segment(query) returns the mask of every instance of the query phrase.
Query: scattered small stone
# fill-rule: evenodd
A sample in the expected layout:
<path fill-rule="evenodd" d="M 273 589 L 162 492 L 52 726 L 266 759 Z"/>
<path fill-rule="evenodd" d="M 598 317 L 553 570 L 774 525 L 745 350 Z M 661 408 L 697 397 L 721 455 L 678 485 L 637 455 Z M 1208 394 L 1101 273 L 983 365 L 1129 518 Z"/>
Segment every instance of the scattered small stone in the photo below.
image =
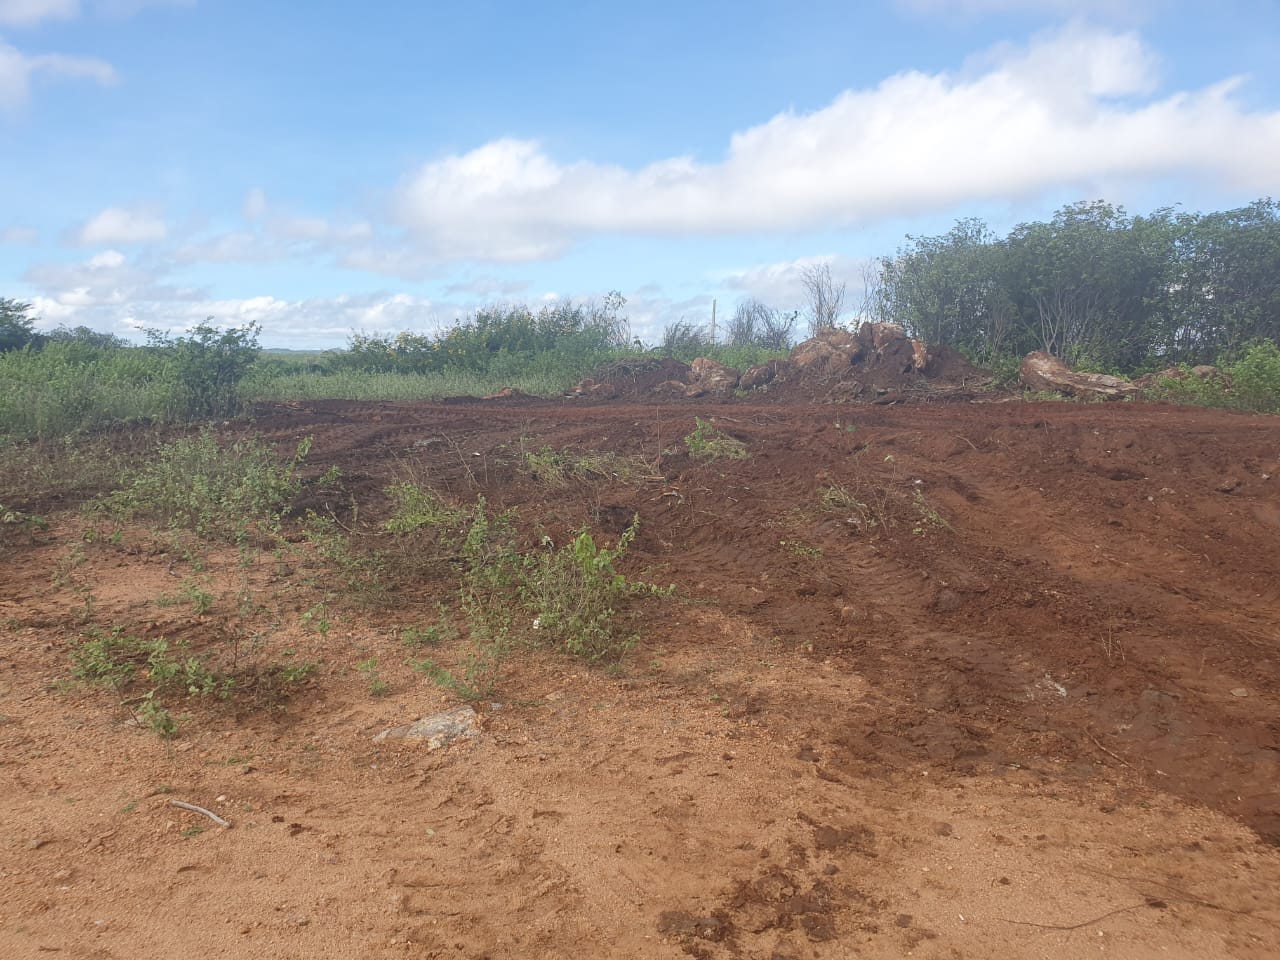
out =
<path fill-rule="evenodd" d="M 1245 698 L 1249 696 L 1249 690 L 1243 687 L 1239 687 L 1230 691 L 1232 696 L 1238 698 Z"/>
<path fill-rule="evenodd" d="M 934 834 L 941 837 L 949 837 L 953 835 L 953 828 L 950 823 L 942 822 L 934 824 Z"/>
<path fill-rule="evenodd" d="M 913 918 L 912 915 L 904 914 L 898 914 L 896 917 L 894 922 L 896 927 L 905 928 L 911 926 L 913 922 Z"/>
<path fill-rule="evenodd" d="M 1216 488 L 1217 491 L 1223 493 L 1230 493 L 1237 489 L 1240 485 L 1240 479 L 1233 477 L 1228 477 L 1223 479 L 1221 483 Z"/>

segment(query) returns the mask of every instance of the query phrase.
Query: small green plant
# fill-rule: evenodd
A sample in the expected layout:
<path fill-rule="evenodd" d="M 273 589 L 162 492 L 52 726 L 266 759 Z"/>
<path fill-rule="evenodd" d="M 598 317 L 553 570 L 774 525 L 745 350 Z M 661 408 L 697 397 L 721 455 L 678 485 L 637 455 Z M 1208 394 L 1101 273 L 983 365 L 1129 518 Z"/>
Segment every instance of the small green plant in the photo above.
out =
<path fill-rule="evenodd" d="M 1147 399 L 1260 412 L 1280 412 L 1280 347 L 1273 341 L 1264 340 L 1249 345 L 1237 361 L 1222 363 L 1217 372 L 1210 372 L 1203 376 L 1184 365 L 1175 376 L 1162 376 L 1143 393 Z"/>
<path fill-rule="evenodd" d="M 163 698 L 171 696 L 204 697 L 215 695 L 225 699 L 234 687 L 234 680 L 214 672 L 202 658 L 189 654 L 184 645 L 173 645 L 164 637 L 145 639 L 126 633 L 119 626 L 109 632 L 98 629 L 90 630 L 72 646 L 72 677 L 86 685 L 106 688 L 121 693 L 128 693 L 141 687 L 149 688 L 144 693 L 124 699 L 141 726 L 166 737 L 176 735 L 178 726 Z"/>
<path fill-rule="evenodd" d="M 744 459 L 749 455 L 746 446 L 739 440 L 719 430 L 712 422 L 695 417 L 695 430 L 683 439 L 691 456 L 698 460 L 711 461 L 719 459 L 730 459 L 737 460 Z"/>
<path fill-rule="evenodd" d="M 50 528 L 48 518 L 42 515 L 26 513 L 18 510 L 7 508 L 0 503 L 0 526 L 18 528 L 29 538 L 33 538 L 36 531 L 45 532 Z"/>
<path fill-rule="evenodd" d="M 74 571 L 85 563 L 87 559 L 83 544 L 78 542 L 71 545 L 56 563 L 52 579 L 55 586 L 63 587 L 71 585 L 74 579 Z"/>
<path fill-rule="evenodd" d="M 365 680 L 369 694 L 374 697 L 386 696 L 390 689 L 388 684 L 381 678 L 377 657 L 371 657 L 366 660 L 356 664 L 356 668 Z"/>
<path fill-rule="evenodd" d="M 189 602 L 198 616 L 203 616 L 211 610 L 215 600 L 214 595 L 194 579 L 188 578 L 183 581 L 177 594 L 162 593 L 157 597 L 156 602 L 159 606 L 166 607 L 175 605 L 180 602 Z"/>
<path fill-rule="evenodd" d="M 668 595 L 671 590 L 628 579 L 614 567 L 638 534 L 640 519 L 636 516 L 613 550 L 597 544 L 589 532 L 583 531 L 569 543 L 558 549 L 544 538 L 543 549 L 525 560 L 520 595 L 525 608 L 534 615 L 531 626 L 539 636 L 565 652 L 588 660 L 617 659 L 634 645 L 635 637 L 619 633 L 617 622 L 618 606 L 624 599 L 638 594 Z"/>
<path fill-rule="evenodd" d="M 342 582 L 348 593 L 366 602 L 380 601 L 386 593 L 385 579 L 387 563 L 382 554 L 361 551 L 356 547 L 351 529 L 356 526 L 357 516 L 353 515 L 349 529 L 331 515 L 327 516 L 308 510 L 303 522 L 303 533 L 322 561 L 336 568 L 342 576 Z"/>
<path fill-rule="evenodd" d="M 496 687 L 500 677 L 502 663 L 506 653 L 506 645 L 499 642 L 480 643 L 475 653 L 469 654 L 464 658 L 461 674 L 456 673 L 428 658 L 408 661 L 409 665 L 439 687 L 468 702 L 476 702 L 488 698 Z"/>
<path fill-rule="evenodd" d="M 796 539 L 785 539 L 780 541 L 780 545 L 791 555 L 802 559 L 815 560 L 821 558 L 823 552 L 821 548 Z"/>
<path fill-rule="evenodd" d="M 304 612 L 301 617 L 301 623 L 304 629 L 313 630 L 323 638 L 327 638 L 331 626 L 329 615 L 328 605 L 326 601 L 320 601 Z"/>
<path fill-rule="evenodd" d="M 425 647 L 438 647 L 445 639 L 445 629 L 439 624 L 433 624 L 426 627 L 406 627 L 401 629 L 400 634 L 401 642 L 411 650 L 419 650 Z"/>
<path fill-rule="evenodd" d="M 299 686 L 303 684 L 316 673 L 318 666 L 317 661 L 304 661 L 294 664 L 286 664 L 276 665 L 272 672 L 284 686 Z"/>
<path fill-rule="evenodd" d="M 137 708 L 134 712 L 139 724 L 162 738 L 173 738 L 178 732 L 178 725 L 168 709 L 154 699 L 154 691 L 146 694 L 139 703 Z"/>
<path fill-rule="evenodd" d="M 912 530 L 913 536 L 924 536 L 930 529 L 951 531 L 953 529 L 951 525 L 926 498 L 922 490 L 916 488 L 913 492 L 913 500 L 917 518 Z"/>

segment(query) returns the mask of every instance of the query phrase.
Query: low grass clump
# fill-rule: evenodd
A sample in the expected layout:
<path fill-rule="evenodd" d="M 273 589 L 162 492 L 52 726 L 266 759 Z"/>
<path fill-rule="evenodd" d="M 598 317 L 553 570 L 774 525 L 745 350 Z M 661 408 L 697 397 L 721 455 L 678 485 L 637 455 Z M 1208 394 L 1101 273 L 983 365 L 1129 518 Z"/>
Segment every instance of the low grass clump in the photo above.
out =
<path fill-rule="evenodd" d="M 166 702 L 175 698 L 217 696 L 224 699 L 231 695 L 234 681 L 211 670 L 204 659 L 193 655 L 185 645 L 171 643 L 163 637 L 143 639 L 116 628 L 108 632 L 94 628 L 72 645 L 72 678 L 89 686 L 105 688 L 125 696 L 121 703 L 132 711 L 139 724 L 163 736 L 174 736 L 179 726 Z"/>
<path fill-rule="evenodd" d="M 278 534 L 284 511 L 302 487 L 296 471 L 310 450 L 310 437 L 300 443 L 292 460 L 282 463 L 272 449 L 252 438 L 223 443 L 207 426 L 199 434 L 162 445 L 146 463 L 133 472 L 125 486 L 101 499 L 100 506 L 111 517 L 120 521 L 142 518 L 157 520 L 171 529 L 191 530 L 203 539 L 245 544 L 255 534 Z"/>
<path fill-rule="evenodd" d="M 637 517 L 612 547 L 598 543 L 589 531 L 580 531 L 569 541 L 557 547 L 547 536 L 532 550 L 520 551 L 512 514 L 490 515 L 482 498 L 477 504 L 460 545 L 458 601 L 473 645 L 457 670 L 447 669 L 434 657 L 410 661 L 411 666 L 442 687 L 468 700 L 482 699 L 491 693 L 499 681 L 504 658 L 517 646 L 552 650 L 593 663 L 616 663 L 635 645 L 636 635 L 628 626 L 623 607 L 636 598 L 670 595 L 672 590 L 627 577 L 616 569 L 639 532 Z M 428 642 L 438 642 L 441 633 L 433 629 Z M 415 647 L 427 638 L 414 634 Z"/>
<path fill-rule="evenodd" d="M 700 418 L 695 418 L 695 430 L 684 438 L 685 445 L 692 457 L 704 461 L 713 461 L 719 459 L 741 460 L 748 458 L 748 450 L 743 442 L 725 433 L 716 427 L 713 421 L 705 421 Z"/>
<path fill-rule="evenodd" d="M 646 475 L 651 471 L 639 457 L 624 457 L 613 453 L 595 451 L 579 453 L 557 450 L 545 444 L 537 450 L 527 447 L 522 439 L 521 458 L 523 467 L 535 480 L 550 486 L 563 486 L 574 480 L 585 481 L 615 480 L 626 484 Z"/>
<path fill-rule="evenodd" d="M 178 734 L 178 720 L 173 711 L 178 703 L 199 700 L 234 701 L 241 707 L 278 706 L 306 682 L 316 669 L 316 663 L 269 662 L 250 664 L 237 663 L 235 651 L 230 651 L 230 666 L 218 667 L 219 654 L 228 652 L 215 649 L 196 654 L 187 643 L 159 637 L 147 639 L 131 633 L 118 626 L 108 630 L 93 626 L 71 643 L 72 678 L 83 685 L 113 691 L 141 726 L 167 738 Z"/>

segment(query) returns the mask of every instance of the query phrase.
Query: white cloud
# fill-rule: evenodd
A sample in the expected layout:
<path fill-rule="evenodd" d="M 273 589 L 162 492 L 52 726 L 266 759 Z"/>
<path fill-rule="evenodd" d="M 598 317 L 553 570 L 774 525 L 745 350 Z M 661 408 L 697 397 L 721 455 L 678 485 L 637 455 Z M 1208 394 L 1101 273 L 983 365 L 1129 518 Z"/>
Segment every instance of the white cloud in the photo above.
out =
<path fill-rule="evenodd" d="M 198 0 L 94 0 L 93 6 L 96 12 L 103 16 L 120 19 L 131 17 L 150 7 L 165 7 L 185 8 L 195 6 Z"/>
<path fill-rule="evenodd" d="M 161 284 L 159 272 L 130 263 L 123 253 L 109 248 L 81 262 L 42 264 L 28 268 L 22 279 L 43 292 L 41 302 L 67 308 L 110 307 L 118 309 L 138 300 L 182 301 L 197 296 L 198 292 Z M 52 311 L 44 310 L 46 318 Z"/>
<path fill-rule="evenodd" d="M 110 207 L 101 211 L 85 223 L 77 232 L 75 238 L 80 245 L 91 245 L 114 244 L 128 245 L 164 239 L 167 235 L 167 228 L 163 219 L 144 211 Z"/>
<path fill-rule="evenodd" d="M 1067 17 L 1098 15 L 1106 17 L 1131 19 L 1148 15 L 1168 0 L 897 0 L 898 6 L 913 14 L 928 16 L 955 15 L 970 17 L 997 14 L 1038 14 Z"/>
<path fill-rule="evenodd" d="M 246 195 L 242 209 L 243 218 L 250 221 L 256 221 L 261 219 L 265 216 L 267 209 L 267 201 L 265 193 L 261 188 L 253 188 Z"/>
<path fill-rule="evenodd" d="M 62 20 L 73 19 L 79 15 L 79 0 L 0 0 L 0 25 L 26 26 L 35 24 L 47 19 Z"/>
<path fill-rule="evenodd" d="M 246 200 L 246 219 L 263 221 L 247 229 L 196 237 L 185 242 L 174 252 L 174 258 L 181 263 L 214 262 L 218 263 L 280 260 L 290 258 L 349 256 L 351 251 L 368 243 L 374 236 L 373 226 L 366 221 L 336 222 L 327 218 L 283 215 L 267 217 L 267 207 L 260 191 L 251 191 Z"/>
<path fill-rule="evenodd" d="M 342 243 L 367 240 L 371 238 L 373 233 L 372 226 L 364 222 L 357 222 L 346 224 L 336 224 L 326 218 L 311 217 L 282 216 L 272 219 L 268 224 L 268 230 L 274 237 L 287 242 L 295 241 L 319 243 Z"/>
<path fill-rule="evenodd" d="M 35 246 L 39 240 L 39 233 L 35 228 L 24 225 L 12 225 L 0 231 L 0 245 L 23 246 Z"/>
<path fill-rule="evenodd" d="M 753 266 L 746 268 L 721 272 L 715 278 L 721 286 L 742 292 L 742 299 L 754 298 L 773 308 L 787 312 L 804 309 L 807 298 L 803 282 L 804 271 L 809 268 L 824 265 L 828 267 L 834 283 L 846 283 L 845 313 L 857 311 L 863 295 L 865 269 L 873 262 L 870 258 L 856 258 L 837 255 L 822 255 Z"/>
<path fill-rule="evenodd" d="M 22 279 L 40 294 L 29 298 L 43 328 L 65 323 L 126 335 L 151 328 L 183 332 L 211 317 L 221 326 L 242 326 L 249 323 L 262 324 L 264 343 L 300 342 L 306 344 L 340 344 L 353 329 L 393 332 L 403 329 L 426 329 L 442 320 L 449 323 L 460 313 L 411 294 L 382 292 L 287 301 L 270 295 L 214 298 L 205 289 L 180 286 L 165 282 L 168 266 L 141 264 L 115 249 L 107 249 L 79 262 L 40 264 L 28 269 Z"/>
<path fill-rule="evenodd" d="M 1280 189 L 1280 173 L 1271 159 L 1280 154 L 1280 112 L 1250 112 L 1233 96 L 1239 80 L 1155 99 L 1156 60 L 1136 36 L 1073 25 L 1017 48 L 1001 47 L 957 73 L 900 72 L 872 88 L 843 92 L 827 107 L 808 114 L 785 113 L 733 136 L 720 163 L 673 157 L 638 170 L 590 162 L 560 163 L 533 141 L 503 139 L 426 164 L 402 184 L 396 196 L 395 212 L 424 257 L 500 261 L 548 259 L 559 255 L 586 234 L 706 235 L 843 226 L 894 216 L 943 211 L 978 200 L 1020 198 L 1065 187 L 1084 189 L 1105 179 L 1186 175 L 1262 192 Z"/>
<path fill-rule="evenodd" d="M 0 40 L 0 108 L 12 109 L 25 103 L 29 96 L 32 77 L 40 76 L 90 79 L 103 85 L 113 85 L 118 79 L 112 66 L 97 58 L 51 54 L 28 55 Z"/>
<path fill-rule="evenodd" d="M 79 0 L 0 0 L 0 23 L 7 27 L 28 27 L 43 20 L 73 20 L 79 16 Z"/>
<path fill-rule="evenodd" d="M 464 294 L 481 299 L 509 297 L 526 291 L 529 286 L 528 282 L 516 280 L 505 280 L 489 275 L 482 275 L 463 281 L 454 282 L 444 289 L 448 295 Z"/>
<path fill-rule="evenodd" d="M 78 18 L 82 12 L 80 0 L 0 0 L 0 25 L 21 26 L 30 26 L 46 20 L 72 20 Z M 133 16 L 146 7 L 189 7 L 195 5 L 196 0 L 95 0 L 92 4 L 95 12 L 108 17 L 121 18 Z"/>

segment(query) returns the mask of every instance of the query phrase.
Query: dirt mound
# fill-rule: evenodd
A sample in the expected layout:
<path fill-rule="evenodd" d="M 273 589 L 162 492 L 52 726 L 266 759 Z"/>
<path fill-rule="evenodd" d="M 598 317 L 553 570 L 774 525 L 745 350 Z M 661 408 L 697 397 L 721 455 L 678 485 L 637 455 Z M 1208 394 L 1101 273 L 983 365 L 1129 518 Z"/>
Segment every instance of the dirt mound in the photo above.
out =
<path fill-rule="evenodd" d="M 583 380 L 572 390 L 575 396 L 602 399 L 616 398 L 637 399 L 654 393 L 661 384 L 673 381 L 688 384 L 691 366 L 671 357 L 618 361 L 598 369 L 593 376 Z"/>
<path fill-rule="evenodd" d="M 990 374 L 976 367 L 951 347 L 933 345 L 907 336 L 903 329 L 890 323 L 863 323 L 856 334 L 842 329 L 827 330 L 793 349 L 790 364 L 767 388 L 787 400 L 825 399 L 888 403 L 953 396 L 964 399 L 991 382 Z"/>
<path fill-rule="evenodd" d="M 696 358 L 691 366 L 670 358 L 614 363 L 574 387 L 574 396 L 598 399 L 684 399 L 723 398 L 736 395 L 781 402 L 836 401 L 886 403 L 947 399 L 968 399 L 991 384 L 991 374 L 976 367 L 954 349 L 908 337 L 901 327 L 885 323 L 863 323 L 857 332 L 842 328 L 826 330 L 796 346 L 788 358 L 773 359 L 740 372 L 707 358 Z"/>

